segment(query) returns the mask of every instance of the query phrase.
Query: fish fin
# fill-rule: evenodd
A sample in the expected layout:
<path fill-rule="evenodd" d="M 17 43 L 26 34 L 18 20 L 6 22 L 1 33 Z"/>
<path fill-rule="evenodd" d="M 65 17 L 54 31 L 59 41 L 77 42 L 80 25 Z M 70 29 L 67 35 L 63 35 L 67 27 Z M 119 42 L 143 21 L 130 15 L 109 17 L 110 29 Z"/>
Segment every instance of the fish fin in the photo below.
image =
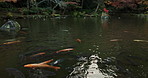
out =
<path fill-rule="evenodd" d="M 50 60 L 46 61 L 45 61 L 41 63 L 38 64 L 45 64 L 49 63 L 53 61 L 53 59 Z"/>
<path fill-rule="evenodd" d="M 48 67 L 56 70 L 60 69 L 60 67 L 48 65 Z"/>

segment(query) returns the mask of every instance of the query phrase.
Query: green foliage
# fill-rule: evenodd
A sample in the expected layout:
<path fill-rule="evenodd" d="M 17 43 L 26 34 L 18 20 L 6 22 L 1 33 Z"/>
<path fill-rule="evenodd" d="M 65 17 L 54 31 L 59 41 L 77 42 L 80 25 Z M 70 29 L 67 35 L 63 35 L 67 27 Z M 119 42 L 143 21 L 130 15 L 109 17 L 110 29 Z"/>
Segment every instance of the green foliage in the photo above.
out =
<path fill-rule="evenodd" d="M 68 3 L 67 8 L 72 9 L 81 9 L 82 7 L 82 6 L 70 4 L 69 5 Z"/>
<path fill-rule="evenodd" d="M 24 7 L 21 11 L 22 14 L 24 15 L 28 15 L 29 13 L 29 9 L 25 8 Z"/>
<path fill-rule="evenodd" d="M 73 16 L 78 17 L 80 17 L 85 16 L 86 12 L 85 11 L 81 12 L 77 11 L 74 11 L 73 14 Z"/>
<path fill-rule="evenodd" d="M 47 12 L 42 12 L 43 15 L 49 15 L 49 13 Z"/>
<path fill-rule="evenodd" d="M 145 14 L 148 14 L 148 11 L 146 11 Z"/>
<path fill-rule="evenodd" d="M 10 3 L 6 2 L 0 2 L 0 7 L 3 8 L 12 8 L 14 6 Z"/>
<path fill-rule="evenodd" d="M 8 8 L 7 10 L 11 12 L 18 12 L 18 9 L 16 8 Z"/>
<path fill-rule="evenodd" d="M 60 17 L 62 15 L 58 14 L 50 14 L 54 17 Z"/>
<path fill-rule="evenodd" d="M 16 13 L 20 13 L 24 15 L 51 15 L 52 13 L 52 16 L 60 16 L 60 14 L 71 14 L 73 16 L 78 17 L 82 17 L 87 15 L 98 16 L 98 14 L 102 13 L 104 7 L 105 7 L 109 10 L 110 14 L 111 12 L 115 12 L 119 11 L 124 12 L 127 10 L 128 11 L 138 11 L 140 13 L 147 13 L 147 4 L 146 0 L 140 0 L 143 2 L 136 2 L 138 3 L 133 2 L 134 1 L 136 0 L 95 0 L 94 1 L 88 0 L 62 0 L 64 1 L 58 0 L 49 0 L 49 4 L 47 1 L 42 1 L 44 2 L 40 3 L 40 0 L 36 0 L 37 2 L 37 6 L 30 6 L 32 5 L 26 2 L 31 0 L 23 0 L 21 1 L 16 2 L 18 3 L 4 2 L 0 2 L 0 11 L 3 12 L 11 12 L 15 14 Z M 132 4 L 130 3 L 127 4 L 126 1 L 133 1 L 132 2 Z M 4 15 L 13 16 L 10 14 L 6 14 Z M 33 8 L 26 7 L 27 5 L 31 7 Z M 135 1 L 139 1 L 137 0 Z M 123 1 L 125 2 L 122 2 Z M 57 12 L 54 12 L 55 11 Z"/>
<path fill-rule="evenodd" d="M 4 2 L 0 2 L 0 11 L 4 12 L 2 11 L 11 12 L 18 12 L 17 8 L 16 8 L 10 3 Z"/>
<path fill-rule="evenodd" d="M 91 15 L 96 17 L 100 15 L 99 14 L 95 12 L 94 11 Z"/>
<path fill-rule="evenodd" d="M 32 14 L 37 14 L 46 15 L 50 15 L 52 12 L 51 8 L 34 8 L 36 7 L 30 9 L 24 8 L 22 9 L 21 13 L 25 15 Z"/>
<path fill-rule="evenodd" d="M 38 10 L 34 9 L 31 9 L 23 8 L 21 12 L 22 12 L 23 15 L 36 14 L 38 13 Z"/>
<path fill-rule="evenodd" d="M 13 14 L 10 12 L 8 12 L 7 15 L 9 17 L 13 17 Z"/>

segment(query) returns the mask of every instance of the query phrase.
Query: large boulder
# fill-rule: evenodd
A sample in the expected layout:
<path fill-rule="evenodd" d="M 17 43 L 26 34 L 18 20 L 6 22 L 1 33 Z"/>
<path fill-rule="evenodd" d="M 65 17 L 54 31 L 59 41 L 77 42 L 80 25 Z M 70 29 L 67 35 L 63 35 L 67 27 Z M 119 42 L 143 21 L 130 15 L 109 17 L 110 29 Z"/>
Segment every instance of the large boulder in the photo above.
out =
<path fill-rule="evenodd" d="M 11 20 L 8 21 L 4 24 L 3 24 L 1 28 L 0 26 L 0 30 L 3 31 L 11 32 L 12 31 L 18 32 L 20 29 L 20 24 L 18 22 Z"/>

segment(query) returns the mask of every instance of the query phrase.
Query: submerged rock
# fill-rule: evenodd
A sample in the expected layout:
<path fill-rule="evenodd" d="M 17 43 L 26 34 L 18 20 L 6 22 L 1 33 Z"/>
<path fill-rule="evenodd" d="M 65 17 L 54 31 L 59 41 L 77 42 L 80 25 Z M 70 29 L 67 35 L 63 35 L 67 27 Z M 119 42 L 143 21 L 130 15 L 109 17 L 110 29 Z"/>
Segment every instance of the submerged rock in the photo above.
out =
<path fill-rule="evenodd" d="M 25 78 L 25 76 L 22 72 L 15 68 L 6 68 L 6 70 L 9 74 L 14 76 L 16 78 Z"/>
<path fill-rule="evenodd" d="M 8 21 L 4 24 L 3 24 L 1 28 L 0 26 L 0 30 L 9 32 L 13 31 L 18 32 L 20 29 L 20 24 L 17 22 L 13 20 L 10 20 Z"/>
<path fill-rule="evenodd" d="M 49 78 L 49 76 L 55 76 L 57 74 L 55 72 L 47 71 L 49 70 L 39 69 L 32 69 L 30 70 L 29 71 L 29 78 Z"/>
<path fill-rule="evenodd" d="M 109 14 L 104 12 L 102 12 L 101 19 L 109 19 Z"/>

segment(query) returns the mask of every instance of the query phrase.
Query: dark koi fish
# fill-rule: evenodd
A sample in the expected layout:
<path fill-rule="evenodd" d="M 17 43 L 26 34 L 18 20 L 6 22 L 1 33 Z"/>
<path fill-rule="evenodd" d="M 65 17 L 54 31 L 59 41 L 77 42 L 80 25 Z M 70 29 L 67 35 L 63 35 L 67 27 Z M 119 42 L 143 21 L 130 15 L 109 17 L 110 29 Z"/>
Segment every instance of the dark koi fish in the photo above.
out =
<path fill-rule="evenodd" d="M 67 48 L 69 49 L 64 49 L 57 51 L 56 52 L 56 53 L 68 51 L 75 50 L 72 48 Z"/>

